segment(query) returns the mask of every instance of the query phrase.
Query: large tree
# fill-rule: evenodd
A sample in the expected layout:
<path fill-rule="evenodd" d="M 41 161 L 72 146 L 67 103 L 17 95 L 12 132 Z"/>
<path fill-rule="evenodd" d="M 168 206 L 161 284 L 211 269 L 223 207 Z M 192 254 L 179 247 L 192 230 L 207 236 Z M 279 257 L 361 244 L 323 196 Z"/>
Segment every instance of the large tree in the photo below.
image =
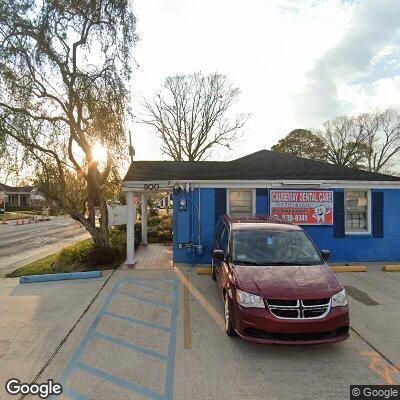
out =
<path fill-rule="evenodd" d="M 387 170 L 393 166 L 393 162 L 400 152 L 400 114 L 399 110 L 391 108 L 381 111 L 376 111 L 359 115 L 356 120 L 359 130 L 363 132 L 366 149 L 365 156 L 365 168 L 370 171 L 377 172 L 381 172 Z"/>
<path fill-rule="evenodd" d="M 340 116 L 328 121 L 323 124 L 323 129 L 318 131 L 318 133 L 324 143 L 325 155 L 325 160 L 333 164 L 356 168 L 363 168 L 366 155 L 367 147 L 365 140 L 365 132 L 361 126 L 357 123 L 357 117 Z"/>
<path fill-rule="evenodd" d="M 128 98 L 127 81 L 130 74 L 131 48 L 135 41 L 135 20 L 129 0 L 46 0 L 39 2 L 32 0 L 0 1 L 0 128 L 7 141 L 19 144 L 37 168 L 38 186 L 47 198 L 53 200 L 89 231 L 98 248 L 109 250 L 107 199 L 108 183 L 115 177 L 116 167 L 125 140 L 124 123 Z M 95 208 L 100 212 L 100 225 L 96 226 Z M 103 161 L 98 159 L 102 148 L 107 150 Z"/>
<path fill-rule="evenodd" d="M 285 153 L 293 156 L 321 161 L 325 159 L 324 143 L 320 137 L 305 129 L 295 129 L 282 139 L 278 141 L 277 145 L 272 146 L 271 150 L 276 152 Z"/>
<path fill-rule="evenodd" d="M 152 100 L 145 100 L 144 104 L 147 114 L 142 121 L 153 127 L 160 136 L 162 143 L 161 148 L 164 153 L 175 160 L 183 160 L 196 161 L 205 159 L 215 147 L 221 146 L 230 149 L 240 130 L 248 119 L 248 115 L 242 114 L 229 115 L 233 105 L 237 101 L 240 91 L 230 83 L 225 75 L 215 74 L 205 76 L 199 72 L 191 75 L 179 75 L 166 78 L 164 86 Z"/>

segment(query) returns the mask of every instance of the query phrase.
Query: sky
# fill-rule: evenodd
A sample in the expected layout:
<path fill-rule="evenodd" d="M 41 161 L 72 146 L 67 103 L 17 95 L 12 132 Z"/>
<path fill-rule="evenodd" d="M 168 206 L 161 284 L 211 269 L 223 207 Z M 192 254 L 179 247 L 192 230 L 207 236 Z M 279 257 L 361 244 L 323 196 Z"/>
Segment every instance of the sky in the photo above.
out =
<path fill-rule="evenodd" d="M 230 160 L 264 148 L 269 148 L 295 128 L 318 128 L 325 121 L 341 114 L 353 114 L 374 109 L 400 105 L 400 0 L 165 0 L 136 0 L 134 4 L 139 40 L 134 51 L 136 66 L 133 72 L 132 88 L 134 113 L 140 116 L 143 111 L 141 104 L 143 98 L 151 98 L 162 85 L 164 78 L 171 75 L 197 72 L 226 74 L 241 91 L 240 98 L 234 111 L 251 114 L 240 139 L 228 154 L 222 148 L 213 152 L 210 159 Z M 169 159 L 160 152 L 160 139 L 150 127 L 139 123 L 134 123 L 131 128 L 137 160 Z"/>

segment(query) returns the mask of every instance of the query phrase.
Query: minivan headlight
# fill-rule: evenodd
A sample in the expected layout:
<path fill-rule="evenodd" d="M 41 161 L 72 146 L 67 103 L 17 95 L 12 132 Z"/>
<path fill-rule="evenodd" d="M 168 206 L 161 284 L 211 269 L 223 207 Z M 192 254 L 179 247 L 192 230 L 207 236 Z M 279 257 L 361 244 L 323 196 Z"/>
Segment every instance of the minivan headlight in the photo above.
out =
<path fill-rule="evenodd" d="M 248 308 L 265 308 L 265 305 L 263 300 L 260 296 L 242 291 L 238 289 L 236 291 L 236 298 L 238 303 L 242 306 Z"/>
<path fill-rule="evenodd" d="M 337 293 L 332 296 L 332 307 L 346 306 L 347 304 L 347 302 L 345 290 L 344 288 L 343 290 Z"/>

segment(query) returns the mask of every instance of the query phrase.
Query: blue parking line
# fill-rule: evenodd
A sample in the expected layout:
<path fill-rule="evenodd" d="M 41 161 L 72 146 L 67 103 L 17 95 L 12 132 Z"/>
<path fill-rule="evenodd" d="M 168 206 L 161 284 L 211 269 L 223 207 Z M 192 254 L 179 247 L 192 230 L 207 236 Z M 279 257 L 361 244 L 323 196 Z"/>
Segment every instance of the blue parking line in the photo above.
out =
<path fill-rule="evenodd" d="M 154 305 L 161 308 L 169 310 L 171 309 L 171 302 L 170 304 L 167 300 L 165 303 L 163 302 L 149 299 L 139 296 L 123 292 L 118 292 L 118 295 L 122 295 L 139 301 L 142 302 Z"/>
<path fill-rule="evenodd" d="M 63 394 L 68 396 L 69 397 L 73 400 L 90 400 L 89 398 L 71 389 L 64 389 L 63 392 Z"/>
<path fill-rule="evenodd" d="M 65 387 L 66 383 L 79 359 L 84 352 L 100 321 L 100 314 L 106 311 L 112 299 L 117 292 L 119 287 L 119 283 L 117 282 L 106 299 L 103 305 L 99 314 L 95 318 L 87 332 L 82 341 L 76 350 L 62 376 L 61 381 L 62 386 Z"/>
<path fill-rule="evenodd" d="M 93 375 L 100 377 L 100 378 L 127 389 L 133 392 L 135 392 L 156 400 L 164 400 L 163 396 L 149 389 L 136 384 L 130 382 L 116 376 L 107 373 L 99 369 L 90 366 L 80 362 L 76 363 L 76 368 L 80 369 Z"/>
<path fill-rule="evenodd" d="M 136 319 L 129 317 L 117 314 L 107 311 L 102 314 L 103 315 L 109 317 L 110 317 L 128 322 L 134 325 L 139 324 L 150 328 L 159 330 L 167 332 L 170 332 L 170 327 L 145 321 L 143 320 Z"/>
<path fill-rule="evenodd" d="M 146 348 L 135 344 L 124 341 L 120 339 L 115 338 L 108 335 L 103 334 L 99 332 L 95 332 L 93 337 L 96 337 L 100 339 L 119 346 L 127 348 L 131 350 L 145 354 L 151 356 L 160 360 L 165 361 L 167 360 L 167 357 L 163 354 Z"/>
<path fill-rule="evenodd" d="M 69 396 L 74 400 L 87 400 L 87 398 L 79 393 L 66 387 L 66 384 L 74 369 L 79 369 L 99 377 L 104 380 L 125 388 L 133 392 L 139 393 L 151 399 L 160 400 L 171 400 L 173 396 L 173 389 L 175 362 L 177 327 L 177 322 L 179 294 L 179 281 L 176 279 L 172 279 L 173 285 L 173 300 L 168 306 L 163 303 L 150 300 L 146 298 L 132 295 L 119 291 L 120 287 L 124 280 L 117 281 L 103 304 L 101 308 L 69 362 L 61 378 L 61 382 L 64 388 L 64 393 Z M 163 394 L 157 393 L 152 390 L 133 383 L 81 362 L 80 358 L 86 349 L 90 341 L 94 336 L 120 346 L 141 352 L 167 362 L 166 369 L 166 380 Z M 124 341 L 101 333 L 96 330 L 99 324 L 100 320 L 103 316 L 107 316 L 126 321 L 132 324 L 141 324 L 150 328 L 164 331 L 169 333 L 169 339 L 168 352 L 166 356 L 160 353 L 129 342 Z M 171 314 L 170 327 L 136 319 L 107 311 L 108 307 L 115 296 L 120 294 L 134 298 L 140 301 L 150 303 L 167 310 L 171 310 Z"/>

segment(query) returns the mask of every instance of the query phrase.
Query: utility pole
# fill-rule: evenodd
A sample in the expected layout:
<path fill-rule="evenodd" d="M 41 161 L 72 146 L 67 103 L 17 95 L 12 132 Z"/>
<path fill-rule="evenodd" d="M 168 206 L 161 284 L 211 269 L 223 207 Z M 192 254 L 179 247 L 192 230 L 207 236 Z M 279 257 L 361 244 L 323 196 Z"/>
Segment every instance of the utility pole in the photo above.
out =
<path fill-rule="evenodd" d="M 129 129 L 129 153 L 131 161 L 131 163 L 133 162 L 133 158 L 135 154 L 135 151 L 133 146 L 132 143 L 131 131 Z"/>

